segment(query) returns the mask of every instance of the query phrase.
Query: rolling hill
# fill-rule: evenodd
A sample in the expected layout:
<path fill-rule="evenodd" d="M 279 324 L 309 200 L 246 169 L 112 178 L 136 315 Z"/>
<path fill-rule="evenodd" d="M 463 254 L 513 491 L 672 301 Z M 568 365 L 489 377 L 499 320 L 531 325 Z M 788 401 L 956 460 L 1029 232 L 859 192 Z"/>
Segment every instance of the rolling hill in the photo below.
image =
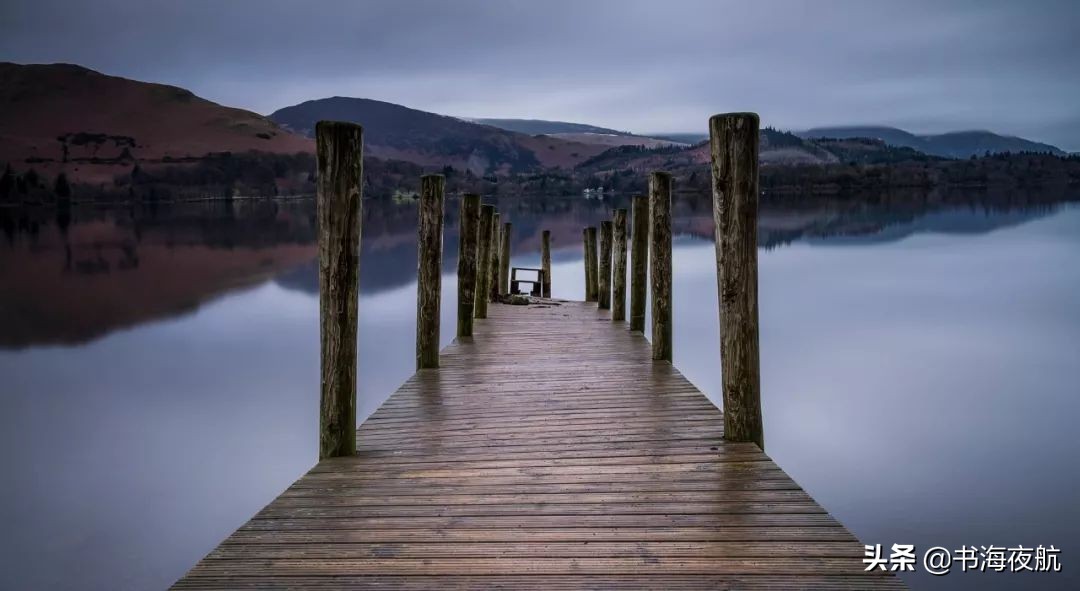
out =
<path fill-rule="evenodd" d="M 433 167 L 451 166 L 477 174 L 522 172 L 544 168 L 571 168 L 582 161 L 603 151 L 605 146 L 576 142 L 548 136 L 534 136 L 406 107 L 391 103 L 361 98 L 333 97 L 309 101 L 281 109 L 269 115 L 270 119 L 295 132 L 311 136 L 316 122 L 325 119 L 357 122 L 364 126 L 365 151 L 368 155 L 384 158 L 402 160 Z"/>
<path fill-rule="evenodd" d="M 533 135 L 544 135 L 569 141 L 613 147 L 620 146 L 641 146 L 649 148 L 655 148 L 688 143 L 664 138 L 649 137 L 586 124 L 532 119 L 469 119 L 474 122 L 492 126 L 511 131 Z"/>
<path fill-rule="evenodd" d="M 166 160 L 188 160 L 216 152 L 239 152 L 256 151 L 283 154 L 313 151 L 312 140 L 287 132 L 265 117 L 245 110 L 221 106 L 178 87 L 144 82 L 106 75 L 80 66 L 68 64 L 32 65 L 0 63 L 0 159 L 20 170 L 31 167 L 52 177 L 61 171 L 81 182 L 110 182 L 115 174 L 130 171 L 133 162 L 151 163 Z"/>
<path fill-rule="evenodd" d="M 950 158 L 967 158 L 973 156 L 980 156 L 986 153 L 1019 152 L 1045 152 L 1065 156 L 1065 152 L 1054 146 L 1017 137 L 1000 135 L 989 131 L 962 131 L 931 135 L 917 135 L 898 128 L 879 126 L 843 126 L 816 128 L 797 133 L 801 137 L 809 139 L 832 138 L 836 139 L 867 138 L 881 140 L 890 145 L 909 148 L 932 155 Z"/>

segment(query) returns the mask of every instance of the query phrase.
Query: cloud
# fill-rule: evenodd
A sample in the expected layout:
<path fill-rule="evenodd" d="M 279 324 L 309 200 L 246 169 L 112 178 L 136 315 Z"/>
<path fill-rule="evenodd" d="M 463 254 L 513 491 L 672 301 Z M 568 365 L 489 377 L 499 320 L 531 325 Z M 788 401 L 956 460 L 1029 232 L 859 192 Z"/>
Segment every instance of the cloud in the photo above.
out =
<path fill-rule="evenodd" d="M 1070 0 L 1033 3 L 913 0 L 895 3 L 850 1 L 725 2 L 707 1 L 455 1 L 399 0 L 383 2 L 184 1 L 178 2 L 104 0 L 73 5 L 55 0 L 7 1 L 0 9 L 0 59 L 24 62 L 70 61 L 114 74 L 184 86 L 209 99 L 265 113 L 307 99 L 341 95 L 375 98 L 433 111 L 471 117 L 527 117 L 571 120 L 642 132 L 702 130 L 710 113 L 731 110 L 758 110 L 766 123 L 793 130 L 819 125 L 877 123 L 899 125 L 921 133 L 981 127 L 1080 149 L 1076 122 L 1079 118 L 1080 4 Z"/>

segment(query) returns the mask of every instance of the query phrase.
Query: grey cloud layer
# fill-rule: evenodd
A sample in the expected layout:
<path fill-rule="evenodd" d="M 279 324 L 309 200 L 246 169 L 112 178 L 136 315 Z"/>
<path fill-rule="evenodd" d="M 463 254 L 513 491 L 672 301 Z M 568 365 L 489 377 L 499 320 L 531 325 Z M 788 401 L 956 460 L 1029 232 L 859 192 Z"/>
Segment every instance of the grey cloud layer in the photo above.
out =
<path fill-rule="evenodd" d="M 479 1 L 296 2 L 194 1 L 177 2 L 104 0 L 91 3 L 5 0 L 0 8 L 0 59 L 24 62 L 73 62 L 114 74 L 181 85 L 211 99 L 265 113 L 303 100 L 333 95 L 370 97 L 460 116 L 527 117 L 573 120 L 642 132 L 703 130 L 708 114 L 731 110 L 756 110 L 773 126 L 796 129 L 820 125 L 876 123 L 896 125 L 920 132 L 984 127 L 1080 150 L 1080 1 L 809 1 L 799 2 Z"/>

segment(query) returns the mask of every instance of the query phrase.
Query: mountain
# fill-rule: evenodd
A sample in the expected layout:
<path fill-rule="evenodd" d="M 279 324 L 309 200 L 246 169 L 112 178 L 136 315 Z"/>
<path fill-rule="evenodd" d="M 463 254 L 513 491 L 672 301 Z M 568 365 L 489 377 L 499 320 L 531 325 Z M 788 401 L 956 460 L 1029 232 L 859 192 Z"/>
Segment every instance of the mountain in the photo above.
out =
<path fill-rule="evenodd" d="M 470 119 L 470 121 L 530 135 L 544 135 L 570 141 L 611 147 L 631 145 L 652 148 L 684 144 L 686 143 L 664 138 L 648 137 L 586 124 L 557 121 L 526 119 Z"/>
<path fill-rule="evenodd" d="M 580 162 L 603 151 L 605 147 L 545 136 L 533 136 L 376 100 L 344 97 L 333 97 L 309 101 L 281 109 L 269 115 L 270 119 L 286 128 L 308 136 L 313 135 L 315 123 L 320 120 L 352 121 L 364 126 L 365 154 L 382 158 L 402 160 L 433 167 L 451 166 L 477 174 L 521 172 L 554 167 L 571 168 Z"/>
<path fill-rule="evenodd" d="M 478 119 L 469 119 L 469 121 L 529 135 L 548 135 L 568 133 L 588 133 L 610 135 L 620 135 L 629 136 L 633 134 L 587 124 L 533 119 L 513 119 L 482 118 Z"/>
<path fill-rule="evenodd" d="M 114 77 L 72 64 L 26 65 L 0 62 L 0 159 L 18 169 L 32 168 L 51 176 L 63 171 L 76 181 L 110 183 L 116 174 L 130 171 L 133 163 L 150 164 L 170 160 L 195 160 L 209 153 L 256 151 L 283 154 L 313 151 L 312 140 L 287 132 L 263 116 L 244 110 L 227 107 L 205 100 L 181 88 Z"/>
<path fill-rule="evenodd" d="M 1057 155 L 1065 155 L 1065 152 L 1054 146 L 1012 136 L 1005 136 L 986 131 L 963 131 L 932 135 L 917 135 L 898 128 L 878 126 L 817 127 L 797 134 L 808 139 L 833 138 L 837 139 L 868 138 L 881 140 L 890 145 L 911 148 L 931 155 L 952 158 L 967 158 L 973 156 L 980 156 L 988 152 L 994 153 L 1011 152 L 1047 152 Z"/>

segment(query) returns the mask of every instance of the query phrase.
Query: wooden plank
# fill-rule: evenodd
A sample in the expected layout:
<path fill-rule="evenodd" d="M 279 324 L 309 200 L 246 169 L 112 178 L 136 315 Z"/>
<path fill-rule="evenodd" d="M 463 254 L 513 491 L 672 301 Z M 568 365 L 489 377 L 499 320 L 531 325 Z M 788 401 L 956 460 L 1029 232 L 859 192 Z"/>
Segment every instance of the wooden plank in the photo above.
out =
<path fill-rule="evenodd" d="M 178 589 L 300 588 L 305 589 L 695 589 L 718 588 L 853 589 L 904 588 L 896 577 L 862 572 L 863 546 L 752 442 L 725 442 L 723 414 L 669 363 L 653 361 L 650 343 L 590 303 L 549 301 L 542 305 L 512 306 L 490 303 L 486 320 L 475 321 L 472 339 L 460 339 L 440 353 L 440 367 L 415 374 L 357 429 L 357 455 L 321 461 L 214 550 L 174 586 Z"/>

